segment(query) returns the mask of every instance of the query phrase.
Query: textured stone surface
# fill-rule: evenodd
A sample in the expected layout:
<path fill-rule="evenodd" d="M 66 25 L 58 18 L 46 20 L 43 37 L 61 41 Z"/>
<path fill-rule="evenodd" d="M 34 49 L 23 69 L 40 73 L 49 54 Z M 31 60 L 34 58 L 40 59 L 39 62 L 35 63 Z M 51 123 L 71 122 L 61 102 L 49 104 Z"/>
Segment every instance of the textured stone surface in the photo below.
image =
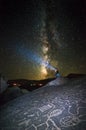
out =
<path fill-rule="evenodd" d="M 48 85 L 44 87 L 34 91 L 31 93 L 27 94 L 12 101 L 6 104 L 0 108 L 0 129 L 5 130 L 86 130 L 86 78 L 80 78 L 82 79 L 72 80 L 68 82 L 63 85 L 56 85 L 53 80 L 53 84 L 49 86 Z M 57 82 L 56 79 L 55 82 Z"/>

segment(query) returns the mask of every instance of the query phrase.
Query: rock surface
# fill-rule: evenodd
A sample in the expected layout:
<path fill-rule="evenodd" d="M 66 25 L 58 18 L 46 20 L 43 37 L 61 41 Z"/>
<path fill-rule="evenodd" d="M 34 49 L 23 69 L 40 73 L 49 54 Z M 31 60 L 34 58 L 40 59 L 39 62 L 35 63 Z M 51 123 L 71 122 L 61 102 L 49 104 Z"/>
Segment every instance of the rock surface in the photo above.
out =
<path fill-rule="evenodd" d="M 2 105 L 8 102 L 9 102 L 9 101 L 14 99 L 27 93 L 28 93 L 28 91 L 24 89 L 20 89 L 19 87 L 12 87 L 8 88 L 4 91 L 6 92 L 3 92 L 0 96 L 0 105 Z"/>
<path fill-rule="evenodd" d="M 65 82 L 65 84 L 62 84 L 56 85 L 57 80 L 51 82 L 53 82 L 52 85 L 46 85 L 46 86 L 32 92 L 16 99 L 6 104 L 0 108 L 0 125 L 1 129 L 6 130 L 86 130 L 86 77 L 82 78 L 80 78 L 75 80 L 73 79 L 69 81 Z M 61 79 L 59 79 L 60 81 L 61 83 Z"/>

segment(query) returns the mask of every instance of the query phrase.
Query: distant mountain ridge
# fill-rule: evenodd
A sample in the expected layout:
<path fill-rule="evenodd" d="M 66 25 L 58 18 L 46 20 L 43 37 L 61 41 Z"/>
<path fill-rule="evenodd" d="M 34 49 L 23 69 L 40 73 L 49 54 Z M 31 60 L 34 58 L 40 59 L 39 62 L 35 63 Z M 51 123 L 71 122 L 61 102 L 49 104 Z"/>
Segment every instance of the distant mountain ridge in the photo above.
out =
<path fill-rule="evenodd" d="M 13 86 L 17 87 L 15 86 L 22 88 L 29 90 L 27 91 L 32 91 L 43 86 L 49 82 L 55 79 L 56 78 L 48 78 L 50 79 L 36 80 L 31 80 L 23 79 L 19 79 L 9 80 L 7 81 L 8 87 L 15 87 Z"/>
<path fill-rule="evenodd" d="M 75 73 L 71 73 L 69 74 L 65 77 L 70 78 L 77 78 L 86 76 L 86 74 L 79 74 Z"/>
<path fill-rule="evenodd" d="M 54 80 L 56 78 L 47 78 L 49 79 L 38 80 L 34 80 L 22 79 L 15 79 L 9 80 L 7 81 L 8 85 L 10 83 L 16 82 L 19 83 L 27 83 L 40 82 L 44 82 L 42 83 L 47 82 Z"/>

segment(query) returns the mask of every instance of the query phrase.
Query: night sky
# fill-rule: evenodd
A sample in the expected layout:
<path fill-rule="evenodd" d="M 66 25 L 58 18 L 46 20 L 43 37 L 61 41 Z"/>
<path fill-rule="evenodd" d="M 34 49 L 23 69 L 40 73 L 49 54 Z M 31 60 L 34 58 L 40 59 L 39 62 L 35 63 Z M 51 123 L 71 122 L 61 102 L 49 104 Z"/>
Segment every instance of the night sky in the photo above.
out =
<path fill-rule="evenodd" d="M 57 67 L 62 76 L 64 76 L 70 73 L 81 73 L 86 74 L 86 4 L 85 0 L 1 0 L 0 3 L 0 73 L 2 73 L 6 78 L 11 79 L 21 78 L 28 79 L 36 79 L 36 80 L 48 78 L 54 76 Z"/>

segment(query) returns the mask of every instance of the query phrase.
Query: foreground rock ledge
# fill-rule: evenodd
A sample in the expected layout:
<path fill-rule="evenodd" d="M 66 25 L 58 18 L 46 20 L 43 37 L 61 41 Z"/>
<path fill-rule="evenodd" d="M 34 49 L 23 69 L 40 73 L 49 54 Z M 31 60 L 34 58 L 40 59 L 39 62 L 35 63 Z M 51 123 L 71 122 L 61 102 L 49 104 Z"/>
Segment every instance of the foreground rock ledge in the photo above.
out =
<path fill-rule="evenodd" d="M 56 85 L 56 79 L 55 82 L 53 81 L 52 85 L 49 85 L 49 84 L 44 87 L 34 91 L 31 93 L 27 94 L 12 101 L 6 104 L 0 108 L 0 129 L 7 130 L 86 130 L 86 77 L 82 78 L 76 79 L 73 79 L 67 82 L 64 83 L 66 84 Z"/>

